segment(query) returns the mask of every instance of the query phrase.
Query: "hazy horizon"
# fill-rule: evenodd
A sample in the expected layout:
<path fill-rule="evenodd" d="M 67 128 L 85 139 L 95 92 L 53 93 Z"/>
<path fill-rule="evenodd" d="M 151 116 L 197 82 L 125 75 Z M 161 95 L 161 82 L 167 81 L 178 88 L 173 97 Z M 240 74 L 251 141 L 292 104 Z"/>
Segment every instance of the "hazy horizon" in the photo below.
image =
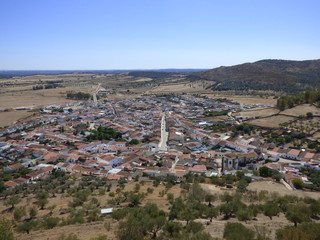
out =
<path fill-rule="evenodd" d="M 233 0 L 228 1 L 202 0 L 196 2 L 190 0 L 160 1 L 136 0 L 109 1 L 95 0 L 91 1 L 75 0 L 65 1 L 59 0 L 52 2 L 36 0 L 25 1 L 21 0 L 0 2 L 2 12 L 0 16 L 2 37 L 0 41 L 0 70 L 24 71 L 29 70 L 143 70 L 168 69 L 209 69 L 221 66 L 228 66 L 267 59 L 304 60 L 319 59 L 320 46 L 318 42 L 320 34 L 317 30 L 320 22 L 319 8 L 320 2 L 315 0 L 303 2 L 297 0 L 289 1 L 263 0 L 259 1 L 245 0 L 241 1 Z"/>

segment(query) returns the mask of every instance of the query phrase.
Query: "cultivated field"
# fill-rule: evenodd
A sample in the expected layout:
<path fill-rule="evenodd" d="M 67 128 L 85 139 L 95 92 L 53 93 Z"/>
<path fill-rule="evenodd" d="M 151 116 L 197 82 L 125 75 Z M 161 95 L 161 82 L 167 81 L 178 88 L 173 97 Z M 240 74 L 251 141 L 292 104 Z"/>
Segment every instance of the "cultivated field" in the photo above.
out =
<path fill-rule="evenodd" d="M 114 232 L 117 226 L 117 222 L 109 217 L 104 217 L 103 222 L 97 222 L 81 224 L 69 225 L 47 230 L 42 230 L 32 231 L 28 234 L 16 233 L 15 235 L 18 240 L 31 240 L 35 239 L 40 240 L 57 240 L 63 234 L 67 235 L 72 233 L 77 235 L 82 240 L 87 240 L 93 237 L 97 237 L 99 235 L 105 235 L 109 238 L 114 238 Z M 147 188 L 152 188 L 154 189 L 153 193 L 149 193 L 145 198 L 142 205 L 149 203 L 156 203 L 161 210 L 169 211 L 169 204 L 166 195 L 161 196 L 160 192 L 164 191 L 165 187 L 161 185 L 157 187 L 152 186 L 151 182 L 146 182 L 146 185 L 141 185 L 140 192 L 147 192 Z M 73 200 L 72 198 L 66 194 L 58 194 L 53 198 L 49 198 L 49 202 L 47 206 L 55 205 L 56 206 L 51 217 L 67 217 L 68 213 L 62 215 L 59 210 L 68 208 L 68 202 Z M 100 208 L 113 207 L 106 202 L 112 198 L 107 193 L 102 196 L 96 193 L 88 198 L 94 197 L 100 201 Z M 0 211 L 3 216 L 9 219 L 12 219 L 12 213 L 5 210 L 8 208 L 0 201 Z M 34 199 L 30 197 L 24 199 L 16 206 L 28 206 L 27 208 L 31 207 Z M 167 193 L 174 193 L 174 197 L 178 197 L 181 190 L 179 185 L 174 185 Z M 137 182 L 131 182 L 126 184 L 124 191 L 133 191 L 134 187 Z M 45 209 L 39 211 L 37 216 L 44 216 L 48 214 L 49 210 Z M 116 185 L 115 183 L 111 190 L 112 191 L 116 190 Z M 127 206 L 127 204 L 121 204 L 121 206 L 117 206 L 116 208 L 123 206 Z M 111 227 L 111 229 L 107 229 Z"/>
<path fill-rule="evenodd" d="M 283 184 L 270 181 L 264 181 L 260 182 L 251 182 L 247 188 L 249 190 L 260 192 L 258 191 L 267 191 L 273 194 L 283 196 L 288 195 L 292 195 L 304 198 L 304 197 L 308 197 L 316 199 L 320 199 L 320 194 L 316 192 L 302 191 L 299 190 L 291 191 L 284 186 Z M 255 220 L 247 221 L 247 223 L 241 222 L 245 226 L 254 230 L 256 226 L 264 226 L 271 230 L 271 235 L 272 239 L 275 239 L 275 234 L 277 229 L 287 226 L 292 224 L 285 218 L 284 214 L 280 213 L 278 217 L 274 217 L 271 221 L 269 217 L 264 216 L 263 214 L 259 214 Z M 223 233 L 225 221 L 220 218 L 214 219 L 210 226 L 206 226 L 205 231 L 209 232 L 213 237 L 223 238 Z M 219 187 L 209 184 L 201 184 L 202 188 L 211 194 L 215 194 L 219 195 L 223 194 L 227 192 L 231 194 L 235 192 L 231 189 L 227 190 L 223 190 Z M 227 221 L 229 222 L 240 222 L 236 219 L 232 218 Z"/>
<path fill-rule="evenodd" d="M 26 234 L 16 233 L 15 235 L 18 240 L 31 240 L 35 239 L 40 240 L 56 240 L 63 234 L 67 235 L 72 234 L 77 235 L 79 239 L 86 240 L 100 235 L 104 235 L 112 239 L 115 237 L 115 233 L 118 223 L 109 217 L 104 217 L 103 221 L 89 223 L 69 225 L 47 230 L 30 231 L 30 234 Z M 254 182 L 249 185 L 247 189 L 257 191 L 266 190 L 270 192 L 275 192 L 279 195 L 293 195 L 301 197 L 306 197 L 319 198 L 319 193 L 296 191 L 290 191 L 281 184 L 268 182 Z M 253 229 L 257 226 L 264 226 L 271 230 L 271 236 L 274 240 L 276 229 L 292 224 L 281 214 L 271 220 L 262 214 L 259 214 L 256 219 L 241 223 L 247 227 Z M 168 203 L 166 194 L 161 195 L 161 192 L 165 190 L 165 187 L 161 185 L 157 187 L 152 186 L 151 182 L 146 182 L 145 185 L 141 185 L 140 192 L 146 192 L 148 187 L 154 189 L 153 193 L 149 193 L 143 201 L 142 205 L 149 203 L 153 203 L 157 204 L 159 208 L 165 211 L 169 211 L 170 204 Z M 218 218 L 214 219 L 211 224 L 207 225 L 208 220 L 204 219 L 198 219 L 195 221 L 203 223 L 206 232 L 210 233 L 214 237 L 222 239 L 223 236 L 224 226 L 226 222 L 221 215 Z M 65 194 L 63 195 L 59 194 L 54 198 L 50 198 L 47 206 L 56 205 L 55 210 L 54 208 L 52 217 L 67 217 L 68 214 L 60 214 L 60 209 L 67 208 L 68 206 L 68 202 L 73 199 Z M 201 187 L 206 191 L 215 195 L 221 195 L 226 193 L 233 194 L 235 190 L 224 190 L 219 187 L 209 184 L 201 184 Z M 101 204 L 101 207 L 110 207 L 106 201 L 111 198 L 106 192 L 106 195 L 101 196 L 95 193 L 93 197 L 97 198 Z M 173 193 L 175 198 L 180 195 L 181 189 L 179 185 L 174 185 L 167 193 Z M 24 198 L 24 200 L 16 206 L 22 206 L 27 205 L 31 206 L 34 198 Z M 12 213 L 6 211 L 4 205 L 0 204 L 0 210 L 5 217 L 10 218 Z M 132 182 L 127 184 L 126 185 L 124 191 L 133 191 L 136 182 Z M 43 216 L 48 214 L 48 210 L 39 210 L 38 216 Z M 232 218 L 227 221 L 229 222 L 239 222 L 236 218 Z M 217 200 L 213 205 L 221 204 L 221 200 Z M 115 190 L 116 186 L 114 185 L 111 191 Z M 121 205 L 126 206 L 126 204 L 121 204 Z"/>
<path fill-rule="evenodd" d="M 264 118 L 247 121 L 250 124 L 262 127 L 271 128 L 279 128 L 279 125 L 283 123 L 291 121 L 295 119 L 294 117 L 285 116 L 281 115 L 276 115 L 278 116 L 275 116 Z"/>
<path fill-rule="evenodd" d="M 314 134 L 319 131 L 320 131 L 320 118 L 318 117 L 313 117 L 312 119 L 308 119 L 302 118 L 304 119 L 298 119 L 292 122 L 284 123 L 283 122 L 282 126 L 289 130 L 296 131 L 308 134 Z"/>

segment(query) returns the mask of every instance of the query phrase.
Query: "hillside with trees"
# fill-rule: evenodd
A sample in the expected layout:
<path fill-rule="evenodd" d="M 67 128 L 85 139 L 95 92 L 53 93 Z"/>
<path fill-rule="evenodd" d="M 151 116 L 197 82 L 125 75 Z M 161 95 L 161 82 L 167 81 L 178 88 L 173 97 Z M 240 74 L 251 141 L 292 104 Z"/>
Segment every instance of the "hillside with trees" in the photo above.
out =
<path fill-rule="evenodd" d="M 14 189 L 8 189 L 0 193 L 1 209 L 4 214 L 0 219 L 0 235 L 7 237 L 2 239 L 36 239 L 39 233 L 43 236 L 48 236 L 53 233 L 59 237 L 54 239 L 117 239 L 122 240 L 159 239 L 170 239 L 211 240 L 218 239 L 237 240 L 241 239 L 254 240 L 271 240 L 304 239 L 317 240 L 320 232 L 320 206 L 319 201 L 313 198 L 301 198 L 291 195 L 284 196 L 274 193 L 251 191 L 247 189 L 250 179 L 240 172 L 219 177 L 207 178 L 203 175 L 187 174 L 182 182 L 173 176 L 151 177 L 137 175 L 131 182 L 122 177 L 116 182 L 107 179 L 90 176 L 79 178 L 71 177 L 59 170 L 54 170 L 49 178 L 38 181 L 34 184 L 22 186 Z M 236 188 L 232 191 L 207 192 L 203 187 L 211 184 L 219 186 L 231 185 Z M 100 209 L 107 206 L 113 208 L 112 215 L 100 215 Z M 79 233 L 83 227 L 91 232 L 91 237 L 85 238 Z M 76 227 L 78 231 L 66 235 L 64 230 Z M 287 238 L 288 234 L 293 237 L 302 235 L 302 238 Z M 270 174 L 261 169 L 260 175 Z M 97 228 L 91 229 L 94 225 L 99 227 L 97 232 Z"/>
<path fill-rule="evenodd" d="M 221 91 L 236 90 L 240 91 L 253 90 L 267 90 L 289 92 L 295 92 L 303 90 L 311 90 L 320 86 L 320 60 L 297 61 L 281 60 L 263 60 L 252 63 L 248 63 L 227 67 L 221 67 L 195 74 L 195 75 L 207 80 L 216 82 L 208 88 L 215 90 Z"/>

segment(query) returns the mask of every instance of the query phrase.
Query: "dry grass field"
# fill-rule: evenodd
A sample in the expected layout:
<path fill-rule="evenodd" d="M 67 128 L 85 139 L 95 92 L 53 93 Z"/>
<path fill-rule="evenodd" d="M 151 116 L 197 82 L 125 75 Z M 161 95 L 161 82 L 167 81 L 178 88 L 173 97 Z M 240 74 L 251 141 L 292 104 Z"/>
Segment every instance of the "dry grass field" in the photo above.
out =
<path fill-rule="evenodd" d="M 277 101 L 277 100 L 271 97 L 265 98 L 250 96 L 229 96 L 228 99 L 238 102 L 242 104 L 266 104 L 271 105 L 271 104 L 275 105 Z"/>
<path fill-rule="evenodd" d="M 275 99 L 272 97 L 260 97 L 252 95 L 242 96 L 244 95 L 236 95 L 235 92 L 231 91 L 223 92 L 224 91 L 216 92 L 211 92 L 213 91 L 204 93 L 204 95 L 210 98 L 225 98 L 238 102 L 242 104 L 259 104 L 276 105 L 277 99 Z"/>
<path fill-rule="evenodd" d="M 66 99 L 66 92 L 71 90 L 74 88 L 59 88 L 55 89 L 50 89 L 40 90 L 32 91 L 34 90 L 22 91 L 13 91 L 0 94 L 0 110 L 8 109 L 8 112 L 0 111 L 0 127 L 9 125 L 14 122 L 26 117 L 34 115 L 33 113 L 25 110 L 15 110 L 15 108 L 22 107 L 26 107 L 34 109 L 43 106 L 54 104 L 63 104 L 73 102 L 73 100 Z"/>
<path fill-rule="evenodd" d="M 111 219 L 106 219 L 102 222 L 94 222 L 82 224 L 78 224 L 66 226 L 45 230 L 34 231 L 29 234 L 15 234 L 16 239 L 23 240 L 58 240 L 62 235 L 67 236 L 70 234 L 76 235 L 79 239 L 84 240 L 89 240 L 90 238 L 97 237 L 103 235 L 107 236 L 109 240 L 110 239 L 114 239 L 115 237 L 114 233 L 112 228 L 109 232 L 105 226 L 110 225 L 115 229 L 117 225 L 117 222 Z"/>
<path fill-rule="evenodd" d="M 270 116 L 279 113 L 279 110 L 275 108 L 266 108 L 262 109 L 257 109 L 245 111 L 243 111 L 236 113 L 232 114 L 235 116 L 244 116 L 246 119 L 257 118 Z"/>
<path fill-rule="evenodd" d="M 274 192 L 279 195 L 282 196 L 288 195 L 292 195 L 303 198 L 307 197 L 316 199 L 320 199 L 320 194 L 319 192 L 315 192 L 298 190 L 290 190 L 280 183 L 269 181 L 263 181 L 259 182 L 251 182 L 247 188 L 249 190 L 258 191 L 262 191 L 264 190 L 270 192 Z"/>
<path fill-rule="evenodd" d="M 277 116 L 268 117 L 266 118 L 258 119 L 247 121 L 247 123 L 258 126 L 262 127 L 271 128 L 279 128 L 279 125 L 283 123 L 291 121 L 295 119 L 294 117 L 285 116 L 281 115 L 277 115 Z"/>
<path fill-rule="evenodd" d="M 8 126 L 13 123 L 21 119 L 23 119 L 29 117 L 33 115 L 33 113 L 28 111 L 11 111 L 7 112 L 0 112 L 0 127 L 3 127 Z"/>
<path fill-rule="evenodd" d="M 26 91 L 22 91 L 3 93 L 0 96 L 0 109 L 7 109 L 21 107 L 31 107 L 31 108 L 48 105 L 53 104 L 61 104 L 71 102 L 73 101 L 66 99 L 66 95 L 67 91 L 72 91 L 74 88 L 58 88 L 56 89 L 52 89 L 38 90 L 34 91 L 32 90 Z"/>
<path fill-rule="evenodd" d="M 287 109 L 281 112 L 281 114 L 287 115 L 294 116 L 306 115 L 307 112 L 312 112 L 314 116 L 320 116 L 320 108 L 318 108 L 312 105 L 308 104 L 304 104 L 288 109 Z"/>
<path fill-rule="evenodd" d="M 153 79 L 149 78 L 142 78 L 135 81 L 136 82 L 145 82 L 150 81 Z"/>
<path fill-rule="evenodd" d="M 198 82 L 184 83 L 178 83 L 162 84 L 159 86 L 155 87 L 151 89 L 147 92 L 148 94 L 170 93 L 204 93 L 210 91 L 205 89 L 208 84 L 208 82 L 204 81 L 196 81 Z"/>

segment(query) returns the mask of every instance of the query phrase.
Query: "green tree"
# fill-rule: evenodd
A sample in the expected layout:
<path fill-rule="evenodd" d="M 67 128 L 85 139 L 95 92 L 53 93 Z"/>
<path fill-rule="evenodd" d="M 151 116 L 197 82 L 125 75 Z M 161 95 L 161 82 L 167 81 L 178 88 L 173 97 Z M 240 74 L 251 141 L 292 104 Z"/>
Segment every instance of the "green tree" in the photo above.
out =
<path fill-rule="evenodd" d="M 195 182 L 196 183 L 193 183 L 191 187 L 191 191 L 189 193 L 189 199 L 199 201 L 197 202 L 201 202 L 205 199 L 206 193 L 201 187 L 200 184 Z"/>
<path fill-rule="evenodd" d="M 310 209 L 311 215 L 313 218 L 317 218 L 320 214 L 320 202 L 316 200 L 312 201 L 309 207 Z"/>
<path fill-rule="evenodd" d="M 260 167 L 259 170 L 259 175 L 262 177 L 271 177 L 272 175 L 272 170 L 270 168 L 263 166 L 264 167 Z"/>
<path fill-rule="evenodd" d="M 173 220 L 178 218 L 183 210 L 185 209 L 185 205 L 181 197 L 176 198 L 173 202 L 173 203 L 169 213 L 169 220 Z"/>
<path fill-rule="evenodd" d="M 6 219 L 2 217 L 0 217 L 0 239 L 7 240 L 14 240 L 14 237 L 11 225 L 9 220 Z"/>
<path fill-rule="evenodd" d="M 207 194 L 205 197 L 205 201 L 209 203 L 208 204 L 209 207 L 212 206 L 212 202 L 216 201 L 217 197 L 216 196 L 211 194 Z"/>
<path fill-rule="evenodd" d="M 224 194 L 220 196 L 220 200 L 223 202 L 227 202 L 228 203 L 232 201 L 233 201 L 234 197 L 227 193 Z"/>
<path fill-rule="evenodd" d="M 167 195 L 167 199 L 170 204 L 173 204 L 174 200 L 174 194 L 172 193 L 168 193 Z"/>
<path fill-rule="evenodd" d="M 285 215 L 288 220 L 294 223 L 295 228 L 296 227 L 298 223 L 307 222 L 311 220 L 310 217 L 311 213 L 309 208 L 307 206 L 303 205 L 292 205 L 291 207 L 290 205 Z"/>
<path fill-rule="evenodd" d="M 157 234 L 162 228 L 165 224 L 166 223 L 166 219 L 165 215 L 159 214 L 158 210 L 154 211 L 153 209 L 153 212 L 150 213 L 150 215 L 144 218 L 145 222 L 145 229 L 152 234 L 152 239 L 155 239 L 157 236 Z"/>
<path fill-rule="evenodd" d="M 37 215 L 38 211 L 36 207 L 34 206 L 32 206 L 29 210 L 29 215 L 31 219 L 35 217 Z"/>
<path fill-rule="evenodd" d="M 185 220 L 187 225 L 188 225 L 188 223 L 196 218 L 195 213 L 190 207 L 185 207 L 181 212 L 179 217 L 181 220 Z"/>
<path fill-rule="evenodd" d="M 190 240 L 215 240 L 209 233 L 203 232 L 198 232 L 194 234 L 190 237 Z"/>
<path fill-rule="evenodd" d="M 42 211 L 43 210 L 45 206 L 48 202 L 48 199 L 46 198 L 40 198 L 42 199 L 38 199 L 36 202 L 36 203 L 39 207 Z"/>
<path fill-rule="evenodd" d="M 263 211 L 264 215 L 269 217 L 271 221 L 273 216 L 277 216 L 281 211 L 281 210 L 277 204 L 275 202 L 269 201 L 270 202 L 266 202 L 263 207 Z"/>
<path fill-rule="evenodd" d="M 276 233 L 276 239 L 279 240 L 318 240 L 318 236 L 320 235 L 319 227 L 319 223 L 318 225 L 315 229 L 311 224 L 306 225 L 306 229 L 299 227 L 304 224 L 302 224 L 297 227 L 288 226 L 277 230 Z M 311 228 L 308 226 L 309 225 L 311 226 Z M 311 233 L 310 231 L 311 229 Z"/>
<path fill-rule="evenodd" d="M 205 229 L 204 228 L 203 224 L 197 222 L 191 221 L 186 227 L 186 231 L 190 233 L 196 233 L 201 231 Z"/>
<path fill-rule="evenodd" d="M 295 188 L 298 189 L 302 189 L 304 185 L 301 179 L 294 179 L 292 182 Z"/>
<path fill-rule="evenodd" d="M 221 211 L 219 212 L 224 214 L 224 218 L 227 219 L 231 217 L 231 216 L 237 212 L 241 204 L 242 203 L 238 202 L 232 201 L 233 202 L 228 202 L 223 204 L 219 206 L 220 210 Z"/>
<path fill-rule="evenodd" d="M 140 224 L 135 218 L 131 217 L 127 218 L 129 219 L 124 220 L 119 223 L 119 226 L 116 232 L 117 239 L 122 240 L 140 240 L 144 238 L 143 229 L 143 225 Z"/>
<path fill-rule="evenodd" d="M 134 192 L 138 193 L 140 190 L 140 184 L 137 183 L 136 185 L 135 183 Z"/>
<path fill-rule="evenodd" d="M 313 141 L 309 141 L 307 145 L 307 147 L 311 149 L 315 149 L 317 147 L 317 143 Z"/>
<path fill-rule="evenodd" d="M 253 214 L 251 209 L 247 208 L 243 208 L 239 209 L 236 213 L 236 216 L 239 221 L 243 221 L 247 222 L 247 221 L 252 219 Z"/>
<path fill-rule="evenodd" d="M 26 214 L 26 207 L 24 206 L 20 206 L 22 207 L 17 207 L 14 211 L 13 216 L 14 214 L 14 218 L 16 221 L 20 221 L 22 217 L 24 217 Z"/>
<path fill-rule="evenodd" d="M 273 170 L 272 173 L 272 178 L 276 180 L 278 182 L 282 179 L 282 175 L 279 171 Z"/>
<path fill-rule="evenodd" d="M 210 219 L 210 222 L 212 222 L 212 219 L 218 217 L 219 213 L 218 209 L 214 207 L 210 206 L 212 207 L 207 207 L 206 210 L 205 215 L 206 213 L 206 217 Z"/>
<path fill-rule="evenodd" d="M 6 201 L 5 201 L 4 205 L 7 206 L 11 206 L 11 209 L 14 209 L 15 205 L 19 203 L 20 203 L 21 199 L 19 196 L 15 195 L 16 196 L 12 196 Z"/>
<path fill-rule="evenodd" d="M 243 224 L 239 223 L 230 223 L 230 222 L 225 224 L 224 232 L 223 237 L 227 240 L 254 240 L 255 234 L 253 231 L 245 227 Z"/>
<path fill-rule="evenodd" d="M 148 192 L 146 193 L 151 194 L 155 191 L 154 190 L 153 188 L 149 188 L 148 186 L 147 191 Z"/>
<path fill-rule="evenodd" d="M 24 232 L 28 234 L 29 234 L 31 230 L 36 228 L 38 225 L 38 221 L 36 220 L 32 220 L 30 221 L 24 222 L 18 225 L 16 229 L 19 232 Z"/>
<path fill-rule="evenodd" d="M 307 119 L 312 119 L 313 117 L 313 113 L 311 112 L 307 112 L 306 115 Z"/>
<path fill-rule="evenodd" d="M 43 225 L 45 229 L 51 229 L 57 226 L 60 220 L 60 218 L 50 217 L 46 217 L 48 218 L 44 218 L 43 221 Z"/>
<path fill-rule="evenodd" d="M 140 205 L 142 200 L 143 200 L 144 196 L 144 194 L 142 193 L 130 193 L 128 199 L 129 197 L 129 201 L 132 207 Z"/>
<path fill-rule="evenodd" d="M 246 180 L 242 179 L 238 182 L 237 187 L 237 191 L 241 193 L 243 193 L 247 191 L 247 189 L 246 189 L 249 184 Z"/>
<path fill-rule="evenodd" d="M 42 192 L 38 192 L 36 196 L 37 199 L 36 204 L 41 208 L 39 209 L 43 210 L 45 206 L 48 202 L 48 194 L 46 192 L 40 191 Z"/>
<path fill-rule="evenodd" d="M 168 234 L 170 238 L 177 236 L 183 228 L 182 224 L 179 222 L 168 221 L 164 226 L 163 231 L 164 229 L 164 232 Z"/>
<path fill-rule="evenodd" d="M 136 145 L 140 143 L 139 140 L 135 139 L 133 139 L 127 143 L 129 144 L 127 145 Z"/>

